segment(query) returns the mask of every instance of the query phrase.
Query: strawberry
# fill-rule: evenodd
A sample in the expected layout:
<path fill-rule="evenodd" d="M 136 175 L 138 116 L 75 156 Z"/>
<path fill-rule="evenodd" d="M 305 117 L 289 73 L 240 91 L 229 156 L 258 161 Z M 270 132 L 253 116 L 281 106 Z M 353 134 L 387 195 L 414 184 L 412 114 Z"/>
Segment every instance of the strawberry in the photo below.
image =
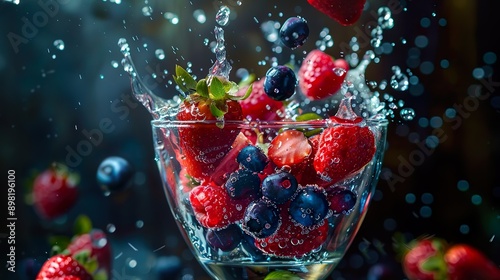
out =
<path fill-rule="evenodd" d="M 243 119 L 242 109 L 240 105 L 236 100 L 248 97 L 252 89 L 249 87 L 245 96 L 241 97 L 229 94 L 238 90 L 236 84 L 215 76 L 211 76 L 196 82 L 192 76 L 185 70 L 181 67 L 177 65 L 174 79 L 179 87 L 187 96 L 184 100 L 177 115 L 178 121 L 192 121 L 197 122 L 193 125 L 185 126 L 179 128 L 179 140 L 184 158 L 183 165 L 186 167 L 188 175 L 201 181 L 208 179 L 231 148 L 231 144 L 233 143 L 240 131 L 237 127 L 224 124 L 228 121 L 239 120 Z M 202 122 L 204 121 L 221 121 L 217 122 Z"/>
<path fill-rule="evenodd" d="M 344 98 L 340 105 L 339 110 L 335 116 L 329 117 L 332 124 L 321 133 L 318 146 L 318 150 L 315 155 L 313 164 L 316 171 L 321 174 L 322 178 L 334 183 L 344 179 L 358 171 L 368 164 L 375 154 L 375 138 L 373 132 L 366 126 L 362 126 L 362 118 L 356 116 L 351 107 L 349 98 Z"/>
<path fill-rule="evenodd" d="M 239 165 L 237 161 L 237 157 L 240 151 L 245 147 L 251 143 L 249 139 L 241 132 L 240 132 L 231 146 L 231 149 L 221 161 L 211 176 L 211 181 L 218 185 L 222 185 L 225 181 L 226 175 L 238 169 Z"/>
<path fill-rule="evenodd" d="M 91 280 L 94 278 L 87 271 L 85 267 L 76 260 L 70 256 L 59 254 L 48 259 L 43 265 L 37 276 L 36 280 Z"/>
<path fill-rule="evenodd" d="M 111 254 L 111 247 L 107 239 L 106 234 L 102 230 L 98 229 L 94 229 L 90 231 L 90 232 L 75 236 L 66 249 L 70 255 L 74 257 L 78 254 L 85 250 L 89 252 L 91 258 L 96 258 L 99 268 L 103 268 L 108 276 L 110 276 L 112 255 Z"/>
<path fill-rule="evenodd" d="M 287 166 L 293 169 L 308 158 L 312 152 L 312 147 L 302 131 L 291 129 L 290 130 L 286 130 L 277 135 L 271 142 L 268 148 L 268 158 L 279 168 Z"/>
<path fill-rule="evenodd" d="M 446 263 L 448 270 L 448 280 L 466 280 L 470 279 L 483 280 L 495 280 L 500 279 L 500 268 L 474 247 L 464 244 L 456 244 L 447 249 L 444 255 L 444 260 Z"/>
<path fill-rule="evenodd" d="M 253 83 L 253 87 L 250 96 L 246 99 L 241 101 L 240 104 L 242 107 L 243 115 L 245 119 L 252 120 L 268 121 L 281 120 L 283 115 L 284 107 L 284 103 L 271 98 L 265 93 L 263 85 L 266 78 L 261 78 L 261 79 Z M 242 87 L 239 91 L 238 95 L 244 95 L 248 87 Z"/>
<path fill-rule="evenodd" d="M 33 197 L 33 204 L 38 213 L 43 217 L 47 219 L 52 219 L 62 215 L 68 212 L 70 208 L 74 205 L 78 197 L 78 192 L 77 185 L 78 179 L 76 174 L 70 173 L 64 165 L 60 164 L 54 164 L 49 168 L 37 175 L 33 183 L 32 195 Z"/>
<path fill-rule="evenodd" d="M 261 239 L 255 239 L 255 246 L 267 254 L 279 257 L 287 257 L 296 258 L 301 257 L 322 245 L 325 242 L 328 235 L 328 224 L 326 220 L 320 225 L 313 227 L 305 227 L 299 223 L 295 223 L 291 218 L 288 212 L 289 206 L 288 202 L 282 209 L 280 214 L 282 222 L 275 233 L 268 237 Z"/>
<path fill-rule="evenodd" d="M 308 3 L 321 12 L 332 18 L 340 24 L 346 26 L 354 24 L 360 17 L 364 7 L 366 0 L 308 0 Z"/>
<path fill-rule="evenodd" d="M 402 264 L 405 275 L 411 280 L 429 280 L 446 279 L 446 268 L 443 260 L 443 256 L 446 245 L 446 241 L 436 238 L 418 238 L 409 243 L 406 247 L 402 261 Z"/>
<path fill-rule="evenodd" d="M 207 228 L 223 228 L 242 219 L 246 208 L 251 201 L 251 199 L 245 199 L 235 200 L 231 199 L 226 190 L 219 186 L 211 185 L 201 185 L 196 187 L 190 192 L 189 199 L 198 222 L 203 226 Z"/>
<path fill-rule="evenodd" d="M 299 69 L 298 76 L 300 81 L 299 85 L 302 92 L 306 97 L 312 100 L 317 100 L 324 99 L 337 93 L 344 81 L 348 68 L 347 62 L 343 59 L 339 59 L 335 60 L 329 55 L 319 49 L 315 49 L 309 53 L 303 61 Z"/>

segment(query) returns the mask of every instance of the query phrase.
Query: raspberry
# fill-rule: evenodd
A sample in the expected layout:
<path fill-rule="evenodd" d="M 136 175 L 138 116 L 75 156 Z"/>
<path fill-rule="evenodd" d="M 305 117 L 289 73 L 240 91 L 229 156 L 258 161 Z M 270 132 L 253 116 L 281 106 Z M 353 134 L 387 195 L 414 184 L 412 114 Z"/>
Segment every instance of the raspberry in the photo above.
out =
<path fill-rule="evenodd" d="M 246 208 L 250 202 L 250 199 L 245 199 L 235 200 L 231 199 L 225 189 L 219 186 L 209 185 L 202 185 L 194 188 L 189 195 L 189 199 L 193 209 L 196 218 L 201 225 L 207 228 L 223 228 L 242 219 Z"/>

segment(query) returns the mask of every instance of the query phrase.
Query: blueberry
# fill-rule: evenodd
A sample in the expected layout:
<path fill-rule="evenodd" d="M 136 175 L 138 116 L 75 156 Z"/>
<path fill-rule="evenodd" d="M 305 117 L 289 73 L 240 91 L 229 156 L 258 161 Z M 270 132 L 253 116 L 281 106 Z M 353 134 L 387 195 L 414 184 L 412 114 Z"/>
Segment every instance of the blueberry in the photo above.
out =
<path fill-rule="evenodd" d="M 285 21 L 281 28 L 279 33 L 282 43 L 286 46 L 292 49 L 302 46 L 305 42 L 309 34 L 309 28 L 306 20 L 300 17 L 291 17 Z"/>
<path fill-rule="evenodd" d="M 295 221 L 307 227 L 315 225 L 321 222 L 326 216 L 328 212 L 328 204 L 325 193 L 321 190 L 313 186 L 307 186 L 301 189 L 290 205 L 289 213 Z"/>
<path fill-rule="evenodd" d="M 267 164 L 268 160 L 266 156 L 262 151 L 262 150 L 255 146 L 250 145 L 243 148 L 239 153 L 237 157 L 237 162 L 246 168 L 255 172 L 259 172 L 263 170 Z"/>
<path fill-rule="evenodd" d="M 266 177 L 262 182 L 262 195 L 277 204 L 282 204 L 288 201 L 295 193 L 298 187 L 298 183 L 295 177 L 291 174 L 283 171 L 278 173 L 272 174 Z"/>
<path fill-rule="evenodd" d="M 240 169 L 230 174 L 225 184 L 226 190 L 230 197 L 236 199 L 240 199 L 248 197 L 258 197 L 260 190 L 260 179 L 258 175 L 254 172 L 250 170 L 244 169 Z"/>
<path fill-rule="evenodd" d="M 242 226 L 244 231 L 253 236 L 257 238 L 264 238 L 272 235 L 277 229 L 280 223 L 278 209 L 275 205 L 269 204 L 263 200 L 257 200 L 250 203 L 247 208 L 244 215 Z"/>
<path fill-rule="evenodd" d="M 263 254 L 263 253 L 255 244 L 256 241 L 254 237 L 250 235 L 243 231 L 242 234 L 242 240 L 241 244 L 243 249 L 249 254 L 253 261 L 265 261 L 267 258 L 267 256 Z"/>
<path fill-rule="evenodd" d="M 240 228 L 235 224 L 231 224 L 226 228 L 218 230 L 219 229 L 209 229 L 206 234 L 206 239 L 208 243 L 213 249 L 217 250 L 226 251 L 224 252 L 230 251 L 236 248 L 240 243 L 242 239 L 242 233 Z"/>
<path fill-rule="evenodd" d="M 295 93 L 295 89 L 297 84 L 297 79 L 295 74 L 292 69 L 286 66 L 276 66 L 269 69 L 265 75 L 264 88 L 265 93 L 271 98 L 276 100 L 281 101 L 285 100 L 289 98 Z"/>
<path fill-rule="evenodd" d="M 330 208 L 333 212 L 333 214 L 348 214 L 352 209 L 356 203 L 357 199 L 356 194 L 351 191 L 347 189 L 340 189 L 334 188 L 328 192 L 328 200 L 330 203 Z"/>
<path fill-rule="evenodd" d="M 111 156 L 103 160 L 99 166 L 97 170 L 96 178 L 103 191 L 107 192 L 114 191 L 119 191 L 125 189 L 129 184 L 133 174 L 132 168 L 128 161 L 123 158 L 115 156 Z"/>

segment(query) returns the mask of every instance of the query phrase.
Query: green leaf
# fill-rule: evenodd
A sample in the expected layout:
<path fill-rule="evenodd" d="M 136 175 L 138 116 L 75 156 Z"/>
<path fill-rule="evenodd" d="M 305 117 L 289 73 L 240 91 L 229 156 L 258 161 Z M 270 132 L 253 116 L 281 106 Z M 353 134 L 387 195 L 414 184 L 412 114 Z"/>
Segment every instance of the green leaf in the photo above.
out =
<path fill-rule="evenodd" d="M 223 84 L 218 78 L 214 76 L 211 81 L 210 83 L 209 90 L 211 95 L 211 99 L 216 100 L 221 100 L 225 99 L 226 95 L 226 91 Z"/>
<path fill-rule="evenodd" d="M 81 235 L 87 233 L 89 233 L 92 229 L 92 224 L 91 220 L 88 216 L 84 215 L 80 215 L 76 218 L 73 229 L 75 235 Z"/>
<path fill-rule="evenodd" d="M 52 251 L 55 253 L 60 253 L 68 246 L 71 241 L 71 238 L 67 236 L 59 235 L 52 235 L 54 236 L 50 236 L 48 241 L 52 248 Z"/>
<path fill-rule="evenodd" d="M 320 115 L 310 112 L 312 113 L 307 113 L 300 115 L 296 117 L 296 121 L 304 121 L 315 120 L 319 120 L 323 119 Z"/>
<path fill-rule="evenodd" d="M 248 88 L 246 92 L 245 91 L 245 95 L 241 96 L 237 96 L 231 95 L 230 98 L 232 100 L 244 100 L 248 98 L 252 92 L 253 86 L 253 84 L 251 84 Z"/>
<path fill-rule="evenodd" d="M 210 106 L 210 110 L 213 116 L 217 118 L 223 117 L 226 112 L 227 112 L 227 108 L 220 108 L 217 103 L 218 102 L 211 102 Z M 224 104 L 225 106 L 225 103 Z"/>
<path fill-rule="evenodd" d="M 274 271 L 270 273 L 263 279 L 266 280 L 300 280 L 301 278 L 293 273 L 288 271 Z"/>
<path fill-rule="evenodd" d="M 174 76 L 174 80 L 181 90 L 185 92 L 189 92 L 196 89 L 197 82 L 196 81 L 185 69 L 178 65 L 177 64 L 175 70 L 176 76 Z"/>
<path fill-rule="evenodd" d="M 201 96 L 207 98 L 209 97 L 209 91 L 208 86 L 205 79 L 202 79 L 197 83 L 196 88 L 196 92 Z"/>

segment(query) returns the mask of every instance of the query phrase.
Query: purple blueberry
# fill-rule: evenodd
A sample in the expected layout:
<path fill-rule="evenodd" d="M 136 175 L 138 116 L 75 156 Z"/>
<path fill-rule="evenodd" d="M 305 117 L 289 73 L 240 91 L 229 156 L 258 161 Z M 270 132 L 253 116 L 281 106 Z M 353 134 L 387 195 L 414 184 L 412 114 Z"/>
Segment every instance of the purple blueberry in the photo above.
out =
<path fill-rule="evenodd" d="M 264 197 L 277 204 L 282 204 L 288 201 L 295 193 L 298 187 L 298 183 L 295 177 L 291 174 L 287 172 L 279 172 L 268 176 L 262 181 L 262 185 L 261 189 Z"/>
<path fill-rule="evenodd" d="M 309 35 L 309 28 L 306 20 L 300 17 L 291 17 L 285 21 L 280 30 L 279 33 L 281 41 L 286 47 L 293 49 L 303 45 Z"/>
<path fill-rule="evenodd" d="M 242 233 L 240 228 L 236 224 L 232 224 L 227 227 L 223 229 L 217 230 L 219 229 L 209 229 L 206 234 L 206 238 L 208 243 L 213 249 L 217 250 L 226 251 L 224 252 L 230 251 L 236 248 L 240 243 L 242 239 Z"/>
<path fill-rule="evenodd" d="M 257 200 L 250 203 L 246 209 L 243 220 L 242 225 L 243 230 L 249 234 L 257 238 L 264 238 L 272 235 L 277 229 L 280 223 L 278 209 L 274 204 L 270 204 L 263 200 Z"/>
<path fill-rule="evenodd" d="M 351 191 L 347 189 L 339 188 L 334 188 L 328 191 L 327 197 L 330 204 L 330 208 L 333 212 L 333 214 L 348 214 L 353 208 L 356 203 L 357 199 L 356 194 Z"/>
<path fill-rule="evenodd" d="M 271 68 L 266 72 L 264 84 L 264 90 L 267 95 L 271 98 L 276 100 L 281 101 L 285 100 L 289 98 L 295 93 L 295 89 L 297 84 L 297 79 L 295 74 L 292 69 L 286 66 L 276 66 Z"/>
<path fill-rule="evenodd" d="M 255 146 L 250 145 L 243 148 L 239 153 L 237 157 L 237 162 L 246 168 L 255 172 L 259 172 L 263 170 L 267 164 L 268 160 L 266 156 L 262 151 L 262 150 Z"/>
<path fill-rule="evenodd" d="M 127 160 L 121 157 L 116 156 L 112 156 L 104 159 L 100 164 L 97 170 L 96 178 L 102 190 L 106 192 L 115 191 L 119 191 L 125 189 L 129 184 L 133 174 L 133 171 L 131 166 Z"/>
<path fill-rule="evenodd" d="M 259 196 L 260 186 L 261 181 L 258 175 L 254 172 L 250 170 L 244 169 L 240 169 L 230 174 L 225 184 L 225 187 L 227 192 L 231 198 L 238 199 L 250 197 L 254 197 L 255 198 Z"/>
<path fill-rule="evenodd" d="M 307 186 L 304 188 L 300 189 L 297 195 L 290 204 L 289 213 L 294 220 L 302 225 L 307 227 L 315 225 L 321 222 L 326 216 L 328 212 L 328 202 L 325 193 L 320 189 L 313 186 Z"/>

